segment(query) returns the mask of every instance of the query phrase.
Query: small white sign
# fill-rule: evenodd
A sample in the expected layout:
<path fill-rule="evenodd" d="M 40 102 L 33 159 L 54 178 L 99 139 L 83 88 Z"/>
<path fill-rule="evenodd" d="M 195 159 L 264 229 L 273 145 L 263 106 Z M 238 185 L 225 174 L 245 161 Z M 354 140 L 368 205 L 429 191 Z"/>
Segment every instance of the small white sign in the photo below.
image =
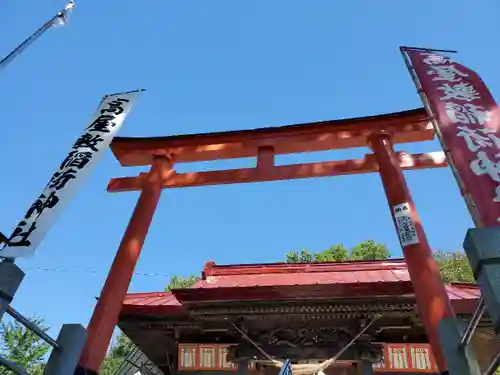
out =
<path fill-rule="evenodd" d="M 409 203 L 406 202 L 393 207 L 393 213 L 397 228 L 401 245 L 403 247 L 414 244 L 418 244 L 419 241 L 415 225 L 411 216 L 411 211 Z"/>

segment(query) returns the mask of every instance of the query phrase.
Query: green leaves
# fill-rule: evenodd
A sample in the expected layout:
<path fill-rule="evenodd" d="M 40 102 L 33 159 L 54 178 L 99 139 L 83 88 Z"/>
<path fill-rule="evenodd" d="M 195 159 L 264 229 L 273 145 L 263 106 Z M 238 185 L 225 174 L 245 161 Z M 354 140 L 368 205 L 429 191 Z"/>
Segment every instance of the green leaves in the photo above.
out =
<path fill-rule="evenodd" d="M 340 262 L 350 260 L 384 260 L 390 258 L 391 254 L 385 246 L 377 243 L 372 240 L 368 240 L 357 245 L 348 251 L 342 244 L 335 245 L 324 251 L 311 253 L 306 250 L 302 250 L 299 252 L 290 252 L 286 254 L 286 262 L 291 263 L 306 262 L 304 263 L 323 262 Z M 439 268 L 441 276 L 444 282 L 459 282 L 474 283 L 475 281 L 471 267 L 465 254 L 461 252 L 440 252 L 435 253 L 435 260 Z"/>
<path fill-rule="evenodd" d="M 372 240 L 367 241 L 363 242 L 351 249 L 350 258 L 352 260 L 364 260 L 368 261 L 373 260 L 383 260 L 388 259 L 391 255 L 387 248 L 383 245 L 379 244 Z"/>
<path fill-rule="evenodd" d="M 388 259 L 391 255 L 385 245 L 377 244 L 374 240 L 370 240 L 361 243 L 353 248 L 349 251 L 341 244 L 337 244 L 323 251 L 311 253 L 306 250 L 301 250 L 300 253 L 296 252 L 290 252 L 286 254 L 286 262 L 291 263 L 306 262 L 304 263 L 323 262 L 341 262 L 349 260 L 381 260 Z"/>
<path fill-rule="evenodd" d="M 434 256 L 440 270 L 441 277 L 444 282 L 461 282 L 474 283 L 475 281 L 470 264 L 465 254 L 461 252 L 437 252 Z"/>
<path fill-rule="evenodd" d="M 11 321 L 7 323 L 2 323 L 1 329 L 2 343 L 1 354 L 8 359 L 21 365 L 31 374 L 38 375 L 42 374 L 45 362 L 45 357 L 52 348 L 42 340 L 34 333 L 27 329 L 17 321 Z M 44 324 L 44 320 L 38 317 L 34 317 L 30 320 L 45 331 L 49 330 Z M 0 367 L 0 375 L 12 374 L 6 368 Z"/>
<path fill-rule="evenodd" d="M 120 333 L 115 342 L 110 348 L 106 357 L 101 366 L 99 374 L 103 375 L 114 375 L 128 355 L 134 347 L 134 345 L 128 337 L 124 333 Z"/>
<path fill-rule="evenodd" d="M 185 277 L 181 276 L 173 276 L 170 281 L 170 282 L 164 290 L 168 292 L 172 289 L 178 289 L 189 288 L 193 286 L 193 285 L 201 279 L 199 278 L 201 277 L 192 275 L 192 276 Z"/>

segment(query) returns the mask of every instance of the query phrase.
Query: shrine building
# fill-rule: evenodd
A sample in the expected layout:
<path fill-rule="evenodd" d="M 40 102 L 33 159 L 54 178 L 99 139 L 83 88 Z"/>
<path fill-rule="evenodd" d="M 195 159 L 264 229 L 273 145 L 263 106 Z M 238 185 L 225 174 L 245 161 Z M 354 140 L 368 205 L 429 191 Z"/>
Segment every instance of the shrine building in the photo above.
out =
<path fill-rule="evenodd" d="M 229 323 L 236 325 L 271 356 L 280 360 L 289 359 L 294 363 L 316 363 L 334 356 L 376 315 L 382 315 L 341 357 L 337 363 L 326 370 L 325 374 L 350 373 L 368 364 L 370 370 L 362 373 L 439 373 L 417 310 L 415 295 L 405 261 L 400 258 L 381 261 L 355 261 L 334 263 L 290 264 L 285 263 L 218 265 L 208 261 L 201 273 L 201 280 L 190 289 L 176 289 L 169 292 L 133 293 L 126 296 L 119 319 L 119 327 L 149 359 L 167 375 L 222 375 L 231 372 L 269 374 L 277 374 L 279 369 L 255 364 L 254 359 L 267 359 Z M 465 322 L 470 320 L 480 295 L 479 288 L 472 284 L 455 283 L 444 285 L 457 317 Z M 494 332 L 487 316 L 483 316 L 471 342 L 483 371 L 500 347 L 494 340 Z"/>

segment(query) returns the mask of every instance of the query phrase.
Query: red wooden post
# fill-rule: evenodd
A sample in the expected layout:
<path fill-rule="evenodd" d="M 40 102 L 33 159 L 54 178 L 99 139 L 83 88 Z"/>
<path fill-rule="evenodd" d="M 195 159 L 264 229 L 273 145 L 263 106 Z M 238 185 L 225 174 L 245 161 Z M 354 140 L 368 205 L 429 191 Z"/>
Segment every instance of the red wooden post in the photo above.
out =
<path fill-rule="evenodd" d="M 106 354 L 115 327 L 118 321 L 123 302 L 132 278 L 134 269 L 136 265 L 163 189 L 163 182 L 167 173 L 172 170 L 172 162 L 168 157 L 157 157 L 145 182 L 135 208 L 117 252 L 88 327 L 87 339 L 75 375 L 97 375 L 100 366 Z"/>
<path fill-rule="evenodd" d="M 409 213 L 414 224 L 418 238 L 417 243 L 402 245 L 404 257 L 408 268 L 415 294 L 420 315 L 423 323 L 439 369 L 441 373 L 447 370 L 447 366 L 443 354 L 438 333 L 438 324 L 442 318 L 454 316 L 448 296 L 439 274 L 439 270 L 435 261 L 420 220 L 417 213 L 402 171 L 399 166 L 390 135 L 385 133 L 380 133 L 371 137 L 370 143 L 379 167 L 379 171 L 393 218 L 397 232 L 398 230 L 394 207 L 406 203 L 409 207 Z"/>

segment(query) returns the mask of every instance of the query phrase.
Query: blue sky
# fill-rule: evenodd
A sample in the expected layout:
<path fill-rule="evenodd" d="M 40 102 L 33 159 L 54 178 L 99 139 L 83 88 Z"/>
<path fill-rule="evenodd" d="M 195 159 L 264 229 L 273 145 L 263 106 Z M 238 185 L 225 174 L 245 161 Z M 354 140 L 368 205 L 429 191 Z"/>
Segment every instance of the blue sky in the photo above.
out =
<path fill-rule="evenodd" d="M 154 136 L 254 128 L 377 114 L 414 108 L 421 105 L 398 50 L 399 44 L 460 50 L 457 59 L 479 72 L 494 94 L 500 92 L 498 65 L 500 54 L 495 46 L 500 6 L 496 0 L 477 0 L 473 7 L 469 0 L 424 0 L 419 2 L 354 0 L 192 1 L 153 0 L 147 1 L 79 1 L 68 26 L 51 30 L 1 73 L 1 130 L 0 165 L 4 183 L 0 185 L 0 230 L 8 235 L 55 170 L 105 94 L 142 87 L 147 89 L 125 123 L 121 136 Z M 340 242 L 349 247 L 369 238 L 388 245 L 395 257 L 401 253 L 378 174 L 165 191 L 136 271 L 140 273 L 156 273 L 168 275 L 199 273 L 206 261 L 213 260 L 218 264 L 280 261 L 286 252 L 303 248 L 318 251 Z M 137 174 L 141 169 L 121 169 L 110 151 L 54 226 L 33 258 L 19 262 L 28 273 L 13 305 L 23 313 L 45 316 L 55 335 L 63 322 L 87 323 L 138 195 L 134 193 L 108 194 L 105 187 L 111 177 Z M 439 250 L 460 250 L 466 229 L 472 225 L 449 169 L 410 172 L 406 175 L 432 247 Z M 65 4 L 63 0 L 3 1 L 0 14 L 0 55 L 6 54 Z M 278 158 L 279 163 L 331 160 L 363 156 L 366 148 L 307 155 L 296 155 Z M 130 291 L 160 291 L 167 284 L 169 276 L 134 276 Z M 251 166 L 254 160 L 178 166 L 179 171 Z M 436 141 L 399 147 L 410 152 L 439 151 Z M 66 269 L 71 272 L 40 271 L 44 268 Z"/>

